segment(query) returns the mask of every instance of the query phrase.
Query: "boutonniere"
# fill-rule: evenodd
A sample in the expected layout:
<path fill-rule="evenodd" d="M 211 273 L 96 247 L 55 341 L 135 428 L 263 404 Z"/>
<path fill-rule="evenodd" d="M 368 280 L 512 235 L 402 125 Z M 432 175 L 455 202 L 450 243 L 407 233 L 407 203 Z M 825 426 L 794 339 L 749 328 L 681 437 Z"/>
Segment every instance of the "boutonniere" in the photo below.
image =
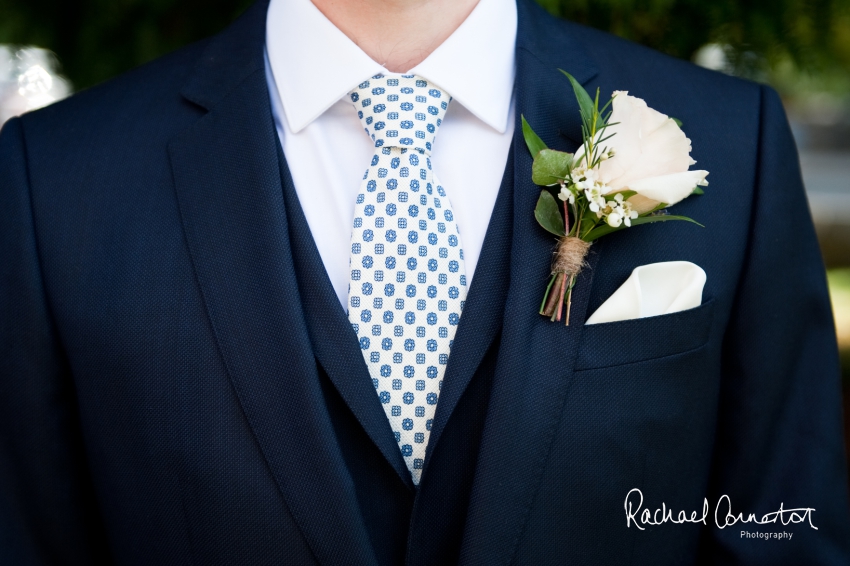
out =
<path fill-rule="evenodd" d="M 579 105 L 582 122 L 583 144 L 574 154 L 549 149 L 522 116 L 524 139 L 533 157 L 532 179 L 535 184 L 543 186 L 534 213 L 540 226 L 559 238 L 552 265 L 551 274 L 539 312 L 553 321 L 560 321 L 566 309 L 565 324 L 569 325 L 571 294 L 590 247 L 600 237 L 643 224 L 675 220 L 686 221 L 702 226 L 691 218 L 669 214 L 666 209 L 693 194 L 704 194 L 700 187 L 707 186 L 707 170 L 688 170 L 695 162 L 690 157 L 691 143 L 682 130 L 680 122 L 648 107 L 645 101 L 621 91 L 614 92 L 611 99 L 600 108 L 599 89 L 594 99 L 569 73 L 562 71 L 570 81 Z"/>

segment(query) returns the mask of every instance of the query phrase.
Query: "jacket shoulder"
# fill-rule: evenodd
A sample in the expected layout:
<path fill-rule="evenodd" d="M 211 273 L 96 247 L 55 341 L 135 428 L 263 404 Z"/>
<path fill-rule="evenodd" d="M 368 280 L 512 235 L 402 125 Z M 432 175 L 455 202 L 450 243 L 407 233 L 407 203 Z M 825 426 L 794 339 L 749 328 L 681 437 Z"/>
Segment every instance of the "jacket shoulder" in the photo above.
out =
<path fill-rule="evenodd" d="M 207 44 L 206 40 L 188 46 L 80 92 L 40 110 L 23 115 L 21 121 L 28 142 L 37 141 L 42 137 L 49 138 L 53 146 L 66 142 L 74 144 L 79 143 L 81 136 L 94 140 L 98 136 L 120 131 L 131 133 L 138 124 L 161 121 L 170 114 L 185 112 L 187 103 L 181 97 L 180 90 L 200 58 Z"/>

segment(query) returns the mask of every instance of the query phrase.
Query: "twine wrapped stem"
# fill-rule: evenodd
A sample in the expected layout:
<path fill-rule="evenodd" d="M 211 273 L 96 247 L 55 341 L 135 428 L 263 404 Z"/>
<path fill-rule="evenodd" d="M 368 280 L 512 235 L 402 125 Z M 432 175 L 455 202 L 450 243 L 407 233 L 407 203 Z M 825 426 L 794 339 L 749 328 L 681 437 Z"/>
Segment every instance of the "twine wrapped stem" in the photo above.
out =
<path fill-rule="evenodd" d="M 567 305 L 566 322 L 569 326 L 569 320 L 571 301 L 571 292 L 577 276 L 586 265 L 585 259 L 591 244 L 573 236 L 564 236 L 559 242 L 554 255 L 552 266 L 550 283 L 541 309 L 540 314 L 550 317 L 554 322 L 562 319 L 563 305 Z"/>

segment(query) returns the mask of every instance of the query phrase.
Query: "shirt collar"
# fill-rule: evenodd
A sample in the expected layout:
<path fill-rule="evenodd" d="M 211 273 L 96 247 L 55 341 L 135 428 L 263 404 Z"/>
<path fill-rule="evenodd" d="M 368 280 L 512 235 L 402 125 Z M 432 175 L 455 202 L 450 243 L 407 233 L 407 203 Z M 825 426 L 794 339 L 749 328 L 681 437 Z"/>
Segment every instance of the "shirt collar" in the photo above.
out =
<path fill-rule="evenodd" d="M 381 65 L 373 60 L 337 28 L 308 0 L 271 0 L 267 17 L 266 45 L 269 61 L 290 131 L 297 133 L 321 115 L 363 80 L 375 74 L 388 72 Z M 424 61 L 409 71 L 437 84 L 479 119 L 502 134 L 507 130 L 515 73 L 515 45 L 517 30 L 517 8 L 514 0 L 481 0 L 459 28 Z"/>

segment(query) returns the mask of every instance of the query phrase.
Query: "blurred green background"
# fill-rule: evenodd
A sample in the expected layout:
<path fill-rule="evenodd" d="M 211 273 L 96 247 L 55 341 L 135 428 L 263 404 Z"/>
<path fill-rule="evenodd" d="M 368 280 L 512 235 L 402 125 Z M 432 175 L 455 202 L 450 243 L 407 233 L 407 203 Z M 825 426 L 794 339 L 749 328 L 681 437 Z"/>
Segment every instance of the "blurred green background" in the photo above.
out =
<path fill-rule="evenodd" d="M 691 59 L 706 44 L 724 45 L 735 73 L 765 78 L 765 71 L 779 68 L 791 61 L 799 68 L 837 76 L 843 72 L 845 80 L 850 66 L 850 0 L 537 0 L 553 14 L 598 27 L 681 58 Z M 246 0 L 0 0 L 0 43 L 38 45 L 52 50 L 59 56 L 67 75 L 78 89 L 87 87 L 179 47 L 220 30 L 253 1 Z"/>
<path fill-rule="evenodd" d="M 720 71 L 768 83 L 779 90 L 788 111 L 800 151 L 809 200 L 826 263 L 842 355 L 845 390 L 845 407 L 850 408 L 850 0 L 538 0 L 550 13 L 594 26 L 671 54 Z M 56 53 L 63 72 L 77 91 L 222 29 L 253 1 L 243 0 L 0 0 L 0 44 L 41 46 Z M 845 416 L 850 432 L 850 417 Z"/>

